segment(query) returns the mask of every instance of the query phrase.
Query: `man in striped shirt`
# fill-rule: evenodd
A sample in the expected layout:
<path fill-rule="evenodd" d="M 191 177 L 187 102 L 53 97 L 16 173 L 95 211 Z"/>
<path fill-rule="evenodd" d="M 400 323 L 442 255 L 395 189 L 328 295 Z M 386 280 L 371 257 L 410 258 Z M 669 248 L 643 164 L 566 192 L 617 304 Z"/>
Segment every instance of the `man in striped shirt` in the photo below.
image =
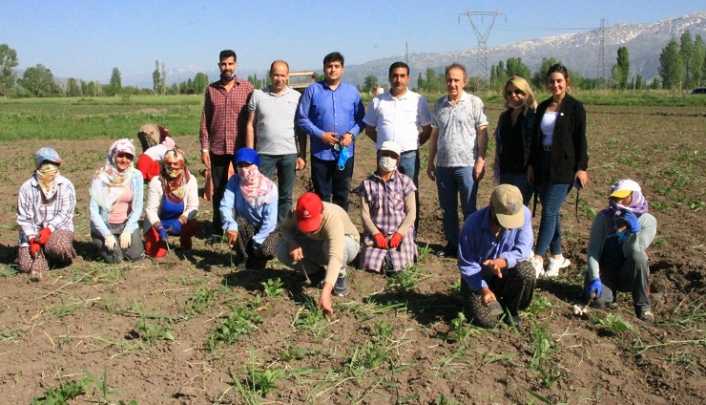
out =
<path fill-rule="evenodd" d="M 222 226 L 219 208 L 228 178 L 228 168 L 236 149 L 244 144 L 247 115 L 246 107 L 253 91 L 252 84 L 235 76 L 235 72 L 237 65 L 237 56 L 233 50 L 224 50 L 220 52 L 218 65 L 220 72 L 220 79 L 206 88 L 203 111 L 201 116 L 200 129 L 201 158 L 212 178 L 214 190 L 212 199 L 213 209 L 213 221 L 212 232 L 218 240 L 222 234 Z"/>
<path fill-rule="evenodd" d="M 73 219 L 76 202 L 74 185 L 58 172 L 62 161 L 57 152 L 51 148 L 45 147 L 38 150 L 35 155 L 36 169 L 31 178 L 24 182 L 18 193 L 17 212 L 17 223 L 20 229 L 19 234 L 18 264 L 21 271 L 29 274 L 33 280 L 38 280 L 49 267 L 50 262 L 55 265 L 69 265 L 76 254 L 72 244 L 74 232 Z"/>

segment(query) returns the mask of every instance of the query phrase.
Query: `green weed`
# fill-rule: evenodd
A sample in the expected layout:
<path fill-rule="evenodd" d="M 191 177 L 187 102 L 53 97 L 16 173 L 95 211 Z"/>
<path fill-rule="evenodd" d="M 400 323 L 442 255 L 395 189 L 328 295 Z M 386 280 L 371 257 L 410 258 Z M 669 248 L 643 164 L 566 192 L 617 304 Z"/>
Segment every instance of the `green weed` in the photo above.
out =
<path fill-rule="evenodd" d="M 214 302 L 217 295 L 217 291 L 213 289 L 204 288 L 200 288 L 189 298 L 187 300 L 185 304 L 185 312 L 191 316 L 201 314 L 206 311 L 213 302 Z"/>
<path fill-rule="evenodd" d="M 528 317 L 532 317 L 537 318 L 543 313 L 552 308 L 552 304 L 547 298 L 542 295 L 536 295 L 526 310 L 525 313 Z"/>
<path fill-rule="evenodd" d="M 49 389 L 41 396 L 33 398 L 31 404 L 34 405 L 68 405 L 70 400 L 72 400 L 82 395 L 86 394 L 86 391 L 91 381 L 89 377 L 85 377 L 80 380 L 73 380 L 62 383 L 57 387 Z"/>
<path fill-rule="evenodd" d="M 386 289 L 393 291 L 402 292 L 411 291 L 415 289 L 418 283 L 422 278 L 422 271 L 417 265 L 413 265 L 408 267 L 404 270 L 392 276 L 387 278 Z"/>
<path fill-rule="evenodd" d="M 4 264 L 0 264 L 0 278 L 6 278 L 15 276 L 19 274 L 20 273 L 17 267 L 13 265 Z"/>
<path fill-rule="evenodd" d="M 208 335 L 206 343 L 206 349 L 211 353 L 220 343 L 227 344 L 232 344 L 236 342 L 246 335 L 257 329 L 257 325 L 262 324 L 262 318 L 257 312 L 252 304 L 233 307 L 227 318 L 213 331 Z"/>
<path fill-rule="evenodd" d="M 479 334 L 479 329 L 471 326 L 463 312 L 458 312 L 457 316 L 451 322 L 451 327 L 449 331 L 446 336 L 446 338 L 449 342 L 456 343 L 465 344 L 467 340 L 470 336 Z"/>
<path fill-rule="evenodd" d="M 388 349 L 384 345 L 372 341 L 356 347 L 351 357 L 348 358 L 345 363 L 345 368 L 348 374 L 353 377 L 360 377 L 365 373 L 378 367 L 385 363 L 390 357 Z"/>
<path fill-rule="evenodd" d="M 143 341 L 149 344 L 162 340 L 167 341 L 174 341 L 175 339 L 174 335 L 167 321 L 156 321 L 140 318 L 137 322 L 135 327 L 130 335 L 140 338 Z"/>
<path fill-rule="evenodd" d="M 260 368 L 256 363 L 254 356 L 251 355 L 250 360 L 245 368 L 245 377 L 241 380 L 230 373 L 231 380 L 230 385 L 236 388 L 242 400 L 248 404 L 256 404 L 260 402 L 258 398 L 263 398 L 270 392 L 277 387 L 277 382 L 286 376 L 284 370 L 272 367 Z"/>
<path fill-rule="evenodd" d="M 66 303 L 66 304 L 63 303 L 52 307 L 48 310 L 51 315 L 60 319 L 73 314 L 80 308 L 83 306 L 83 303 L 79 301 L 79 302 Z"/>
<path fill-rule="evenodd" d="M 281 297 L 284 293 L 284 284 L 281 278 L 273 278 L 261 283 L 263 287 L 263 291 L 266 297 L 271 298 Z"/>
<path fill-rule="evenodd" d="M 598 318 L 593 321 L 600 329 L 609 334 L 614 335 L 619 335 L 629 331 L 633 331 L 633 326 L 622 318 L 620 315 L 610 313 L 603 318 Z"/>
<path fill-rule="evenodd" d="M 549 388 L 560 376 L 560 372 L 552 362 L 552 357 L 555 351 L 555 347 L 549 332 L 546 327 L 534 324 L 531 331 L 532 343 L 532 357 L 529 365 L 531 369 L 539 373 L 542 385 Z"/>
<path fill-rule="evenodd" d="M 282 361 L 289 362 L 295 360 L 301 360 L 307 357 L 311 353 L 308 349 L 301 347 L 297 346 L 289 345 L 286 349 L 281 352 L 279 357 Z"/>
<path fill-rule="evenodd" d="M 7 330 L 0 330 L 0 343 L 11 342 L 17 340 L 22 337 L 23 333 L 19 330 L 5 329 Z"/>
<path fill-rule="evenodd" d="M 296 314 L 293 324 L 296 328 L 308 331 L 318 338 L 325 330 L 327 325 L 327 321 L 323 312 L 314 301 L 314 300 L 307 296 L 302 306 Z"/>
<path fill-rule="evenodd" d="M 438 394 L 433 403 L 433 405 L 458 405 L 461 403 L 451 398 L 447 398 L 444 394 Z"/>

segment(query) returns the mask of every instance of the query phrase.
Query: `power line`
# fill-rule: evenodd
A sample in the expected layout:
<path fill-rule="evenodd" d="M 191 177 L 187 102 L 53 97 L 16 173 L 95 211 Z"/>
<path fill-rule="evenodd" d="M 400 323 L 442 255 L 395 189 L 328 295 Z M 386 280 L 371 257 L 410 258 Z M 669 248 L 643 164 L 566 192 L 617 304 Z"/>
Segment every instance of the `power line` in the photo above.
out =
<path fill-rule="evenodd" d="M 503 15 L 503 13 L 496 11 L 489 11 L 467 10 L 467 11 L 459 14 L 459 23 L 461 23 L 461 17 L 466 16 L 476 36 L 479 52 L 481 69 L 484 76 L 488 77 L 488 40 L 497 17 Z M 490 24 L 485 28 L 481 25 L 485 16 L 490 18 Z M 474 21 L 474 17 L 480 17 L 480 23 Z"/>

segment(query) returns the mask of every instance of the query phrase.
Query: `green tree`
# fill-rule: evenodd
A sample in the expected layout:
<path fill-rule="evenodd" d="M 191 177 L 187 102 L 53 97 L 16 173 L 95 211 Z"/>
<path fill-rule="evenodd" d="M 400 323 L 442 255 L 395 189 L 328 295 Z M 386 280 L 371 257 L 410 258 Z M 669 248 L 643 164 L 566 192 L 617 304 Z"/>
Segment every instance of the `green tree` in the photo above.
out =
<path fill-rule="evenodd" d="M 376 76 L 372 75 L 367 75 L 364 79 L 364 83 L 362 89 L 362 91 L 366 93 L 370 92 L 373 88 L 376 88 L 378 84 L 378 80 Z"/>
<path fill-rule="evenodd" d="M 69 78 L 67 81 L 66 88 L 66 96 L 71 97 L 78 97 L 82 96 L 82 93 L 81 88 L 77 79 L 73 78 Z"/>
<path fill-rule="evenodd" d="M 683 88 L 687 88 L 693 80 L 692 59 L 694 44 L 690 32 L 687 30 L 681 35 L 680 40 L 679 53 L 681 57 L 682 63 L 683 75 L 683 79 L 681 83 Z"/>
<path fill-rule="evenodd" d="M 155 68 L 153 72 L 152 71 L 153 86 L 153 90 L 155 94 L 162 94 L 163 90 L 162 85 L 161 75 L 159 61 L 155 59 Z"/>
<path fill-rule="evenodd" d="M 197 94 L 202 94 L 205 90 L 209 83 L 208 82 L 209 80 L 207 74 L 202 72 L 199 72 L 194 76 L 193 83 L 194 92 Z"/>
<path fill-rule="evenodd" d="M 118 68 L 114 67 L 111 74 L 110 80 L 108 86 L 105 87 L 105 91 L 107 95 L 112 96 L 119 94 L 122 88 L 121 74 Z"/>
<path fill-rule="evenodd" d="M 16 77 L 14 69 L 18 64 L 17 55 L 15 50 L 11 48 L 6 44 L 0 44 L 0 96 L 5 96 L 14 86 Z"/>
<path fill-rule="evenodd" d="M 683 81 L 684 72 L 682 59 L 678 45 L 676 41 L 672 39 L 662 50 L 659 58 L 660 62 L 659 72 L 661 79 L 662 87 L 666 89 L 672 89 L 680 85 Z"/>
<path fill-rule="evenodd" d="M 640 90 L 646 88 L 646 84 L 644 79 L 642 75 L 640 74 L 636 74 L 634 81 L 633 88 L 636 90 Z"/>
<path fill-rule="evenodd" d="M 706 81 L 705 69 L 706 67 L 706 45 L 700 34 L 696 34 L 695 38 L 691 61 L 693 80 L 690 84 L 690 87 L 695 87 L 699 86 Z"/>
<path fill-rule="evenodd" d="M 418 75 L 417 82 L 417 89 L 421 91 L 424 87 L 424 81 L 421 71 Z"/>
<path fill-rule="evenodd" d="M 551 66 L 555 64 L 560 63 L 560 61 L 553 57 L 543 58 L 539 68 L 532 77 L 532 83 L 538 88 L 544 88 L 546 84 L 546 76 L 548 71 Z"/>
<path fill-rule="evenodd" d="M 626 89 L 628 82 L 630 65 L 629 64 L 629 55 L 627 47 L 618 47 L 617 53 L 616 64 L 612 68 L 612 77 L 616 84 L 620 89 Z"/>
<path fill-rule="evenodd" d="M 62 91 L 55 81 L 52 72 L 43 65 L 39 64 L 28 68 L 24 72 L 23 77 L 19 80 L 19 84 L 31 94 L 31 95 L 41 97 L 59 95 Z"/>
<path fill-rule="evenodd" d="M 506 60 L 506 74 L 509 78 L 514 75 L 520 76 L 526 79 L 530 79 L 530 70 L 528 66 L 524 63 L 520 57 L 511 57 Z"/>

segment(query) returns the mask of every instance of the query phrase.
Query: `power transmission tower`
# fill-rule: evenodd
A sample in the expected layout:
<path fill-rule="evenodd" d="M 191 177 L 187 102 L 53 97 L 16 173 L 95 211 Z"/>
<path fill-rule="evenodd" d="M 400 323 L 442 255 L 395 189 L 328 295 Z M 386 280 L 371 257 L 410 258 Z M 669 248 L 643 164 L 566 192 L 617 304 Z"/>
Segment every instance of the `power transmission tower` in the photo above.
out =
<path fill-rule="evenodd" d="M 459 14 L 459 23 L 461 23 L 461 17 L 466 16 L 476 36 L 479 58 L 479 64 L 481 68 L 483 77 L 487 77 L 489 73 L 488 64 L 488 41 L 491 31 L 494 26 L 497 17 L 503 15 L 503 13 L 498 11 L 486 11 L 467 10 L 467 11 Z M 490 22 L 484 30 L 483 23 L 484 17 L 489 17 Z M 475 21 L 473 17 L 480 17 L 480 22 Z"/>
<path fill-rule="evenodd" d="M 600 37 L 599 56 L 598 60 L 600 73 L 599 71 L 602 81 L 601 87 L 605 87 L 607 79 L 606 78 L 606 53 L 605 55 L 606 47 L 605 37 L 606 29 L 605 18 L 601 19 L 600 33 Z"/>
<path fill-rule="evenodd" d="M 409 50 L 408 43 L 409 42 L 405 41 L 405 64 L 406 62 L 409 66 Z"/>

